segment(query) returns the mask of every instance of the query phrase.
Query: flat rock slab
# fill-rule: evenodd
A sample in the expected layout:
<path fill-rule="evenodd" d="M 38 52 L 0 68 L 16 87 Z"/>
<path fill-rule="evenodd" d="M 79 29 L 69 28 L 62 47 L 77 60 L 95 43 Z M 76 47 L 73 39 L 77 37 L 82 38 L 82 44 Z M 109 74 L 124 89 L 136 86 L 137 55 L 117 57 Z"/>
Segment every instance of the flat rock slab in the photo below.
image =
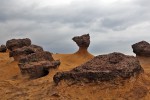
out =
<path fill-rule="evenodd" d="M 20 58 L 19 63 L 28 63 L 32 62 L 45 61 L 54 61 L 54 60 L 51 53 L 47 51 L 41 51 L 43 52 L 33 53 L 28 55 Z"/>
<path fill-rule="evenodd" d="M 31 45 L 29 46 L 25 46 L 21 48 L 18 48 L 14 50 L 10 51 L 9 55 L 10 57 L 14 57 L 16 61 L 17 59 L 17 61 L 23 56 L 25 56 L 33 53 L 42 52 L 43 50 L 43 48 L 39 46 L 35 45 Z"/>
<path fill-rule="evenodd" d="M 24 47 L 25 46 L 30 46 L 31 44 L 31 40 L 28 38 L 24 38 L 26 39 L 12 39 L 7 41 L 6 44 L 7 48 L 11 51 L 15 49 Z"/>
<path fill-rule="evenodd" d="M 114 52 L 114 53 L 109 54 L 105 55 L 100 55 L 95 57 L 91 60 L 82 65 L 79 66 L 71 70 L 72 71 L 60 72 L 56 73 L 53 78 L 54 82 L 57 84 L 62 80 L 83 81 L 81 82 L 103 81 L 109 81 L 119 77 L 123 79 L 126 79 L 139 74 L 144 71 L 143 70 L 142 67 L 141 67 L 139 62 L 136 58 L 132 56 L 128 56 L 123 54 Z"/>
<path fill-rule="evenodd" d="M 149 43 L 145 41 L 141 41 L 141 42 L 136 43 L 132 45 L 133 51 L 137 56 L 141 56 L 150 57 L 150 44 Z"/>

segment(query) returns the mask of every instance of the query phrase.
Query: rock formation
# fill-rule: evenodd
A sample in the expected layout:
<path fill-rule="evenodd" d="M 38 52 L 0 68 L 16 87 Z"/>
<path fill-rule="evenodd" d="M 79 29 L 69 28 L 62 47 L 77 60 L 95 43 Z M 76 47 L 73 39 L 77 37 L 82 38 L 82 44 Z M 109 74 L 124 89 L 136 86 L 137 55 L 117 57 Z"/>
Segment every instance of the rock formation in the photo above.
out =
<path fill-rule="evenodd" d="M 31 40 L 27 38 L 25 39 L 14 39 L 8 40 L 6 44 L 8 49 L 10 50 L 9 55 L 9 56 L 14 58 L 17 61 L 19 61 L 18 65 L 20 69 L 22 75 L 26 75 L 30 77 L 28 78 L 37 78 L 47 75 L 49 73 L 49 69 L 56 68 L 60 65 L 60 61 L 58 60 L 54 61 L 54 60 L 51 53 L 47 51 L 44 51 L 42 47 L 35 45 L 31 45 Z"/>
<path fill-rule="evenodd" d="M 79 49 L 77 53 L 84 53 L 89 52 L 87 50 L 90 44 L 90 38 L 89 34 L 85 34 L 81 36 L 76 36 L 71 39 L 75 42 L 76 42 L 77 46 L 78 44 Z"/>
<path fill-rule="evenodd" d="M 56 60 L 57 61 L 45 61 L 47 60 L 43 61 L 34 62 L 26 63 L 19 63 L 18 65 L 21 71 L 21 74 L 24 75 L 28 75 L 29 77 L 29 78 L 33 79 L 42 77 L 48 74 L 49 73 L 49 69 L 53 69 L 57 68 L 60 64 L 60 61 Z"/>
<path fill-rule="evenodd" d="M 31 40 L 28 38 L 24 38 L 26 39 L 12 39 L 7 41 L 6 44 L 7 48 L 11 51 L 15 49 L 24 47 L 25 46 L 30 46 L 31 44 Z"/>
<path fill-rule="evenodd" d="M 41 77 L 47 75 L 49 71 L 49 69 L 53 69 L 57 68 L 60 64 L 60 61 L 58 60 L 54 61 L 54 60 L 50 52 L 44 51 L 40 52 L 33 53 L 25 56 L 23 56 L 21 57 L 19 61 L 19 64 L 18 65 L 21 71 L 22 75 L 28 75 L 30 79 L 31 78 L 32 79 Z"/>
<path fill-rule="evenodd" d="M 0 52 L 6 52 L 7 49 L 5 45 L 1 45 L 0 48 Z"/>
<path fill-rule="evenodd" d="M 35 62 L 47 60 L 48 61 L 54 61 L 54 60 L 51 53 L 47 51 L 42 51 L 44 52 L 33 53 L 26 56 L 20 58 L 19 63 L 26 63 Z"/>
<path fill-rule="evenodd" d="M 42 52 L 43 50 L 43 48 L 39 46 L 35 45 L 32 45 L 28 46 L 23 46 L 25 47 L 15 49 L 11 51 L 10 52 L 9 56 L 11 57 L 15 57 L 13 58 L 17 61 L 23 56 L 24 56 L 34 53 L 38 52 Z"/>
<path fill-rule="evenodd" d="M 133 51 L 137 56 L 141 56 L 150 57 L 150 44 L 149 43 L 145 41 L 141 41 L 141 42 L 136 43 L 132 45 Z"/>
<path fill-rule="evenodd" d="M 85 34 L 85 35 L 73 37 L 72 40 L 76 42 L 76 43 L 79 47 L 80 48 L 88 48 L 90 43 L 90 38 L 89 34 Z"/>
<path fill-rule="evenodd" d="M 138 59 L 132 56 L 128 56 L 120 53 L 110 53 L 112 54 L 104 55 L 100 55 L 95 57 L 89 61 L 84 64 L 81 65 L 75 68 L 70 71 L 62 72 L 58 72 L 54 75 L 53 79 L 56 84 L 57 84 L 62 80 L 82 81 L 84 82 L 101 81 L 109 81 L 119 77 L 119 78 L 126 79 L 131 77 L 135 75 L 137 75 L 142 72 L 143 72 L 143 70 L 140 65 Z"/>

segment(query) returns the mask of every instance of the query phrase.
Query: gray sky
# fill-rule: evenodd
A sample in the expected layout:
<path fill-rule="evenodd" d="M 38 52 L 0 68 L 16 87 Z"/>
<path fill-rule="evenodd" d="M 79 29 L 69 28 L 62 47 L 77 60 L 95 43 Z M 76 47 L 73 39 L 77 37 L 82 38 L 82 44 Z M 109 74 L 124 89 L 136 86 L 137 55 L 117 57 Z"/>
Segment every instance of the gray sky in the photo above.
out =
<path fill-rule="evenodd" d="M 76 52 L 77 48 L 76 44 L 72 41 L 72 37 L 78 35 L 89 33 L 91 37 L 91 44 L 89 48 L 90 52 L 96 55 L 104 53 L 108 53 L 116 51 L 116 52 L 120 52 L 128 54 L 133 54 L 132 52 L 131 45 L 139 41 L 144 40 L 150 42 L 150 11 L 149 13 L 150 5 L 150 0 L 0 0 L 0 44 L 5 43 L 8 39 L 17 38 L 23 38 L 27 37 L 31 39 L 33 44 L 37 44 L 41 46 L 46 50 L 57 53 L 67 53 Z"/>

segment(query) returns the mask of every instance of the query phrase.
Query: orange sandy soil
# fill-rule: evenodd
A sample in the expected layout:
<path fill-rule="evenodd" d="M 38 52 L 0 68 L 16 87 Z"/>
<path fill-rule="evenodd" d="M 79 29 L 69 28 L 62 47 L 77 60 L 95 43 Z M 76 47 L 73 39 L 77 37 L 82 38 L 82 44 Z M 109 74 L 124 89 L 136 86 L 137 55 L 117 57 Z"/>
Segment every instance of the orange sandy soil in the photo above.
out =
<path fill-rule="evenodd" d="M 6 53 L 0 53 L 0 100 L 150 100 L 150 58 L 138 57 L 143 68 L 144 68 L 145 72 L 139 76 L 135 78 L 132 78 L 128 80 L 121 81 L 117 80 L 109 82 L 97 83 L 89 83 L 87 84 L 83 83 L 79 83 L 75 84 L 72 82 L 66 82 L 62 81 L 58 86 L 55 85 L 53 81 L 53 76 L 56 72 L 61 71 L 66 71 L 71 69 L 87 61 L 92 58 L 93 58 L 93 56 L 87 52 L 83 50 L 84 51 L 80 50 L 82 51 L 72 54 L 53 54 L 53 56 L 55 60 L 60 59 L 61 63 L 61 64 L 58 69 L 52 70 L 51 69 L 49 73 L 47 76 L 33 80 L 30 80 L 25 77 L 21 77 L 20 71 L 17 65 L 18 62 L 13 61 L 13 59 L 8 57 L 9 56 L 8 52 Z"/>

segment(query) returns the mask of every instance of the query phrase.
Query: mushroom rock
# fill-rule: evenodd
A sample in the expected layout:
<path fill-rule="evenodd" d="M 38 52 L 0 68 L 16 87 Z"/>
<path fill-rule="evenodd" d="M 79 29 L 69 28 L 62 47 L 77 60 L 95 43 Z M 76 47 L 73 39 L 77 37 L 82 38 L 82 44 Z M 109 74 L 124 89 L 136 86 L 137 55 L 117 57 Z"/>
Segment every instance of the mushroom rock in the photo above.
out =
<path fill-rule="evenodd" d="M 31 44 L 31 40 L 28 38 L 24 38 L 26 39 L 12 39 L 7 41 L 6 44 L 7 48 L 11 51 L 15 49 L 24 47 L 25 46 L 30 46 Z"/>
<path fill-rule="evenodd" d="M 72 71 L 58 72 L 56 73 L 53 78 L 54 82 L 57 84 L 62 80 L 67 80 L 87 82 L 100 81 L 109 81 L 117 78 L 126 79 L 127 79 L 133 76 L 138 75 L 142 72 L 143 72 L 143 69 L 140 64 L 137 58 L 133 56 L 123 55 L 125 54 L 119 53 L 114 52 L 114 53 L 109 54 L 105 55 L 101 55 L 97 56 L 85 63 L 71 70 Z"/>
<path fill-rule="evenodd" d="M 141 56 L 150 57 L 150 44 L 149 43 L 145 41 L 141 41 L 141 42 L 136 43 L 132 45 L 133 51 L 137 56 Z"/>
<path fill-rule="evenodd" d="M 5 45 L 1 45 L 0 48 L 0 52 L 6 52 L 7 49 Z"/>
<path fill-rule="evenodd" d="M 31 78 L 32 79 L 39 78 L 48 74 L 50 69 L 54 69 L 58 67 L 60 65 L 60 61 L 58 60 L 55 61 L 52 56 L 50 52 L 44 51 L 42 52 L 38 52 L 30 54 L 26 56 L 20 58 L 18 66 L 19 66 L 20 70 L 22 75 L 28 75 L 30 79 Z"/>
<path fill-rule="evenodd" d="M 89 47 L 90 43 L 90 38 L 89 34 L 85 34 L 81 36 L 76 36 L 71 39 L 75 42 L 76 42 L 76 43 L 79 47 L 79 51 L 77 52 L 83 52 L 81 51 L 86 52 L 87 52 L 87 48 Z"/>
<path fill-rule="evenodd" d="M 35 45 L 31 45 L 29 46 L 25 46 L 21 48 L 18 48 L 14 50 L 10 51 L 9 56 L 11 57 L 15 57 L 13 58 L 17 61 L 23 56 L 24 56 L 34 53 L 38 52 L 42 52 L 43 50 L 43 48 L 39 46 Z"/>

